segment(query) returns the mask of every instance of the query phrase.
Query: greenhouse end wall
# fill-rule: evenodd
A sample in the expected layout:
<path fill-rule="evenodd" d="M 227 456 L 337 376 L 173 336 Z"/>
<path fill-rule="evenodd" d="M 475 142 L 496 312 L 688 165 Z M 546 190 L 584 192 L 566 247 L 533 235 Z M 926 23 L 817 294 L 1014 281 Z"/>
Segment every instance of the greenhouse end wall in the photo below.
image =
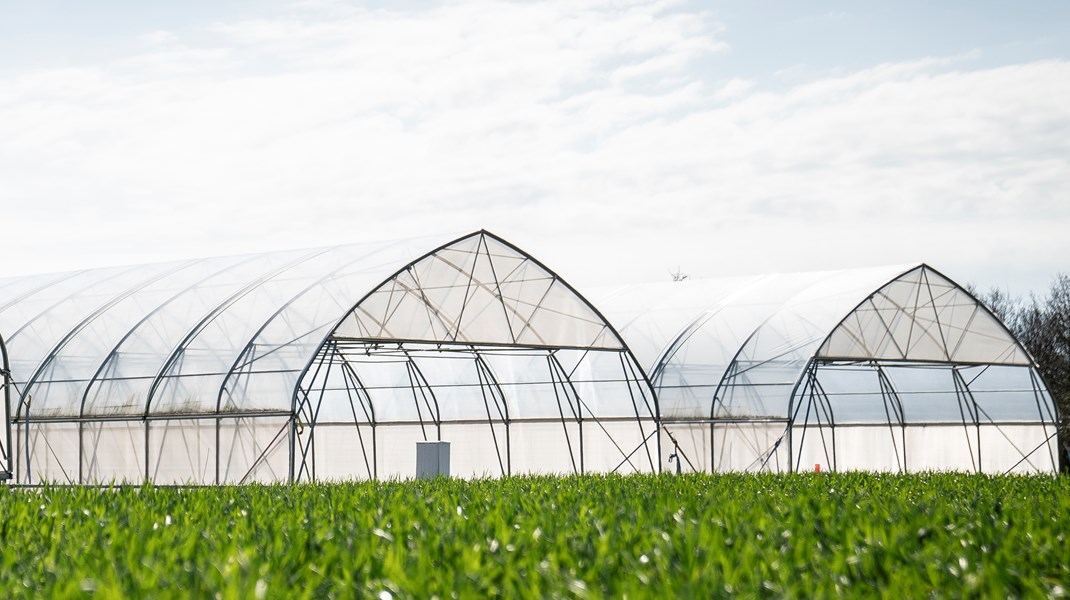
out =
<path fill-rule="evenodd" d="M 843 271 L 803 273 L 627 286 L 599 291 L 593 296 L 636 354 L 657 392 L 663 425 L 663 470 L 748 471 L 854 470 L 957 470 L 992 473 L 1056 471 L 1056 410 L 1030 355 L 1000 321 L 969 292 L 926 264 Z"/>

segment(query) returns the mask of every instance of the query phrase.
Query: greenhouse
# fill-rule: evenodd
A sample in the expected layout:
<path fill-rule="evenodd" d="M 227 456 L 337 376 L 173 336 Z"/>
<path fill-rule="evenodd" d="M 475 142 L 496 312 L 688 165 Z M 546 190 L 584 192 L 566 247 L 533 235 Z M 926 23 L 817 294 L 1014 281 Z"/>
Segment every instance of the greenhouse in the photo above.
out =
<path fill-rule="evenodd" d="M 663 468 L 703 471 L 869 470 L 903 472 L 945 470 L 987 472 L 1051 472 L 1057 469 L 1056 416 L 1052 401 L 1029 354 L 1000 321 L 964 289 L 925 264 L 896 267 L 634 285 L 605 290 L 592 296 L 641 362 L 658 394 L 662 420 Z"/>
<path fill-rule="evenodd" d="M 1031 357 L 1000 321 L 963 288 L 927 265 L 631 285 L 600 291 L 594 305 L 535 258 L 487 231 L 452 238 L 423 238 L 0 279 L 0 328 L 7 430 L 0 437 L 0 474 L 22 484 L 124 482 L 175 484 L 318 481 L 415 476 L 420 443 L 450 442 L 449 472 L 461 476 L 592 472 L 865 470 L 896 471 L 1052 472 L 1057 469 L 1055 408 Z"/>
<path fill-rule="evenodd" d="M 656 400 L 642 370 L 616 332 L 584 298 L 547 267 L 501 238 L 482 230 L 456 239 L 417 239 L 0 279 L 0 328 L 8 347 L 13 392 L 9 401 L 11 436 L 4 446 L 17 483 L 89 483 L 113 481 L 200 484 L 410 477 L 415 473 L 417 441 L 448 441 L 451 445 L 451 474 L 465 476 L 542 472 L 653 471 L 660 465 Z"/>

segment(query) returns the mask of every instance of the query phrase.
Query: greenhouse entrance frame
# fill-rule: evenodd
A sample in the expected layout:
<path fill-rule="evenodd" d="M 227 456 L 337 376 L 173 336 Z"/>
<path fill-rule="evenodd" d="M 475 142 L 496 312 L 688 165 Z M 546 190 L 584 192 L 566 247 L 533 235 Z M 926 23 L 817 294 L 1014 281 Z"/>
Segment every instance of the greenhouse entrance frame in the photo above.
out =
<path fill-rule="evenodd" d="M 431 344 L 421 341 L 373 341 L 333 336 L 324 346 L 316 361 L 316 367 L 298 390 L 293 423 L 291 473 L 293 481 L 316 480 L 315 439 L 317 427 L 345 428 L 355 432 L 364 468 L 363 477 L 377 479 L 381 439 L 395 427 L 419 429 L 419 438 L 424 441 L 443 441 L 443 427 L 485 427 L 490 437 L 493 469 L 489 474 L 496 476 L 513 475 L 514 429 L 528 425 L 552 425 L 559 427 L 567 460 L 565 472 L 588 473 L 586 438 L 601 432 L 618 453 L 617 462 L 607 471 L 617 472 L 626 467 L 633 472 L 656 471 L 660 462 L 656 399 L 645 391 L 643 375 L 623 351 L 615 351 L 626 378 L 631 416 L 601 416 L 584 400 L 571 373 L 556 356 L 563 351 L 593 352 L 589 349 L 509 345 Z M 539 418 L 510 416 L 508 383 L 500 382 L 486 357 L 518 356 L 545 361 L 545 378 L 537 383 L 552 387 L 556 416 Z M 358 372 L 363 364 L 390 361 L 405 364 L 414 419 L 378 422 L 371 399 L 376 389 L 365 384 Z M 443 420 L 438 395 L 450 388 L 477 389 L 482 403 L 481 418 Z M 467 364 L 475 376 L 475 383 L 431 384 L 418 361 L 432 357 Z M 344 391 L 351 418 L 348 422 L 321 422 L 319 416 L 324 396 L 331 391 Z M 621 446 L 609 429 L 623 425 L 638 426 L 638 446 Z M 332 372 L 340 375 L 345 385 L 331 389 Z"/>
<path fill-rule="evenodd" d="M 836 446 L 837 428 L 869 428 L 881 436 L 886 429 L 896 472 L 910 472 L 910 465 L 907 454 L 909 430 L 915 427 L 962 429 L 966 450 L 969 456 L 968 470 L 980 473 L 985 471 L 981 449 L 986 445 L 984 432 L 993 430 L 1022 457 L 1008 468 L 1007 473 L 1026 463 L 1035 470 L 1043 470 L 1032 462 L 1038 452 L 1044 454 L 1052 466 L 1058 464 L 1051 441 L 1058 435 L 1054 405 L 1045 400 L 1046 389 L 1034 367 L 1028 366 L 1029 387 L 1023 390 L 1033 397 L 1037 420 L 1000 420 L 989 413 L 977 400 L 970 386 L 992 365 L 973 363 L 951 363 L 928 361 L 858 360 L 814 358 L 807 367 L 792 397 L 791 417 L 786 430 L 789 471 L 807 471 L 797 446 L 805 446 L 807 434 L 818 437 L 824 464 L 837 471 L 839 457 Z M 821 372 L 836 369 L 856 370 L 875 374 L 879 384 L 879 395 L 886 419 L 882 422 L 837 424 L 832 402 L 821 381 Z M 889 369 L 921 369 L 945 373 L 951 379 L 958 419 L 947 419 L 913 422 L 908 419 L 901 394 L 888 373 Z M 1039 427 L 1044 432 L 1043 439 L 1036 445 L 1021 448 L 1014 438 L 1003 431 L 1005 427 Z"/>

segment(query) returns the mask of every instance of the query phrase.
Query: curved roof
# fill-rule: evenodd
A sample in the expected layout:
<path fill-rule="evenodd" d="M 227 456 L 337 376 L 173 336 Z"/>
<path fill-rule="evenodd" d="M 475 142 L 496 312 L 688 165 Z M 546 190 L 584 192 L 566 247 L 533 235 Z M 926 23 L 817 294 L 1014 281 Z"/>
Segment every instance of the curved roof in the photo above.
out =
<path fill-rule="evenodd" d="M 625 339 L 658 390 L 663 417 L 696 418 L 787 418 L 789 399 L 806 366 L 812 359 L 1018 365 L 1033 364 L 1027 352 L 989 311 L 960 286 L 925 264 L 889 267 L 635 285 L 609 290 L 595 296 L 596 302 Z"/>
<path fill-rule="evenodd" d="M 153 264 L 0 279 L 0 327 L 7 339 L 14 379 L 35 418 L 106 417 L 290 411 L 295 386 L 331 332 L 363 338 L 415 340 L 429 342 L 622 349 L 624 345 L 600 315 L 567 284 L 527 254 L 490 233 L 481 230 L 456 239 L 427 238 Z"/>

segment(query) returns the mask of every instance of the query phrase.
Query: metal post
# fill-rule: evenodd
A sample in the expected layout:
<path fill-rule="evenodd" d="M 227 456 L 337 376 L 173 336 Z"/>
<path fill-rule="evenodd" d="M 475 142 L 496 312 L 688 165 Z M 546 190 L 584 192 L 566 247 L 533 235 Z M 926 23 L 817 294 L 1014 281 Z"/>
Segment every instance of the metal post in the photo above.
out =
<path fill-rule="evenodd" d="M 0 475 L 0 479 L 8 479 L 12 477 L 14 469 L 13 457 L 14 449 L 12 445 L 12 434 L 11 425 L 12 421 L 11 390 L 12 385 L 8 355 L 6 345 L 0 336 L 0 355 L 2 355 L 2 383 L 4 391 L 5 415 L 4 414 L 5 439 L 3 447 L 4 463 L 2 467 L 3 471 Z"/>
<path fill-rule="evenodd" d="M 26 459 L 26 483 L 28 484 L 32 483 L 31 470 L 30 443 L 30 432 L 29 413 L 32 400 L 32 396 L 27 396 L 25 404 L 25 412 L 24 416 L 25 428 L 25 438 L 24 442 Z M 80 464 L 81 462 L 81 455 L 80 457 Z"/>
<path fill-rule="evenodd" d="M 145 483 L 150 480 L 150 460 L 149 456 L 150 442 L 149 435 L 150 422 L 148 419 L 144 419 L 144 459 L 145 463 L 144 470 Z"/>

